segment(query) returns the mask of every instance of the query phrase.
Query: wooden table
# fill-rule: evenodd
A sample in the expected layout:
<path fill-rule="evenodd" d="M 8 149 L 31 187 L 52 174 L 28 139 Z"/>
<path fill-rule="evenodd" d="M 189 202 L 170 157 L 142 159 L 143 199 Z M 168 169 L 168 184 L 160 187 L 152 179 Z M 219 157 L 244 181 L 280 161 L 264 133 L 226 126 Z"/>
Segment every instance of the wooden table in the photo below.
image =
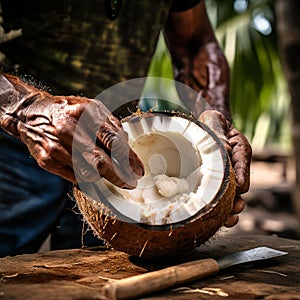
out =
<path fill-rule="evenodd" d="M 272 236 L 250 236 L 223 236 L 215 238 L 195 252 L 177 261 L 151 262 L 143 261 L 113 250 L 101 249 L 94 250 L 86 249 L 54 251 L 43 253 L 15 256 L 0 259 L 0 300 L 5 299 L 35 300 L 40 299 L 50 300 L 69 299 L 83 300 L 94 299 L 105 299 L 101 291 L 102 287 L 109 281 L 123 278 L 189 260 L 211 257 L 217 258 L 230 253 L 258 246 L 269 246 L 289 253 L 288 255 L 251 265 L 247 264 L 233 267 L 209 278 L 143 298 L 156 300 L 161 299 L 262 299 L 274 300 L 279 299 L 300 299 L 300 241 L 284 239 Z"/>

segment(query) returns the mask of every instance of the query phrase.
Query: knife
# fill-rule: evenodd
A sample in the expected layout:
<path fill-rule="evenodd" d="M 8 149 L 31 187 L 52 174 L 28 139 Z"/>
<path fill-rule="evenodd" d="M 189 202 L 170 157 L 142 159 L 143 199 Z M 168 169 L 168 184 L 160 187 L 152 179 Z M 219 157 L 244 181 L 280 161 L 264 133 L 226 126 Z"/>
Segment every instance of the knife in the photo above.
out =
<path fill-rule="evenodd" d="M 235 265 L 273 258 L 288 254 L 288 253 L 266 247 L 258 247 L 252 249 L 227 255 L 216 260 L 211 258 L 193 261 L 139 275 L 130 277 L 109 283 L 103 287 L 103 292 L 106 297 L 113 300 L 126 299 L 131 299 L 173 287 L 200 279 L 216 274 L 221 270 Z"/>

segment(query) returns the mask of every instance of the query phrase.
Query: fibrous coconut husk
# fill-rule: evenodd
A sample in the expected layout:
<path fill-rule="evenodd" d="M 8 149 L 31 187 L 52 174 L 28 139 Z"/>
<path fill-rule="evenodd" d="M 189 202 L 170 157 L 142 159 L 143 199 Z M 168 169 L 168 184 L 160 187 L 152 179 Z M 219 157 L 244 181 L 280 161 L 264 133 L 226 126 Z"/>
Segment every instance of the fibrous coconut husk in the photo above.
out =
<path fill-rule="evenodd" d="M 115 249 L 132 255 L 146 258 L 163 257 L 173 257 L 194 249 L 208 240 L 223 226 L 230 214 L 236 193 L 236 184 L 234 171 L 226 150 L 222 152 L 225 168 L 224 176 L 222 184 L 214 199 L 199 212 L 188 220 L 174 224 L 169 224 L 158 226 L 152 226 L 144 224 L 134 223 L 119 220 L 117 217 L 113 216 L 107 207 L 103 203 L 96 201 L 84 193 L 78 188 L 74 186 L 74 195 L 81 212 L 87 222 L 99 238 L 103 239 L 111 246 Z M 219 146 L 225 148 L 221 145 Z"/>

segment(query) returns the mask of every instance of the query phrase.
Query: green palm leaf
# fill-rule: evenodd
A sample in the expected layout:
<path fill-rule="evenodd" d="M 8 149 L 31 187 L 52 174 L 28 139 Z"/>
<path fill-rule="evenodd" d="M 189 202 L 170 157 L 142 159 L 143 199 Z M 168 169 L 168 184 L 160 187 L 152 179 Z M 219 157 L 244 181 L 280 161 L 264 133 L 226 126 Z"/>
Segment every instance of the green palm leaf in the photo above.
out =
<path fill-rule="evenodd" d="M 230 65 L 231 71 L 231 110 L 236 127 L 244 133 L 256 147 L 261 148 L 271 144 L 279 144 L 285 148 L 290 146 L 289 106 L 289 99 L 277 49 L 275 26 L 273 19 L 273 1 L 269 0 L 238 0 L 234 1 L 212 0 L 206 0 L 207 9 L 212 23 L 215 28 L 216 35 Z M 153 58 L 149 73 L 150 76 L 159 76 L 172 79 L 172 69 L 170 59 L 162 37 L 160 37 L 157 50 Z M 239 11 L 233 10 L 237 3 L 244 5 L 244 9 Z"/>

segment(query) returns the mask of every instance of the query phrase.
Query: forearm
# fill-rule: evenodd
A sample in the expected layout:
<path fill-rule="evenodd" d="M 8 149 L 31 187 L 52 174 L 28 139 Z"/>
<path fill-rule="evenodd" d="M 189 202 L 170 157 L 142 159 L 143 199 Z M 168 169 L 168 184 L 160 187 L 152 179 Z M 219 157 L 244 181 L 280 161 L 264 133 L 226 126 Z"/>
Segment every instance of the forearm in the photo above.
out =
<path fill-rule="evenodd" d="M 164 31 L 167 43 L 172 60 L 176 80 L 189 86 L 199 93 L 210 104 L 211 108 L 218 110 L 229 120 L 231 120 L 229 102 L 229 67 L 227 61 L 223 52 L 219 46 L 207 15 L 204 1 L 202 1 L 192 9 L 179 13 L 170 13 Z M 182 99 L 187 108 L 197 116 L 202 113 L 203 104 L 199 97 L 196 99 Z"/>
<path fill-rule="evenodd" d="M 177 60 L 174 61 L 175 79 L 180 82 L 188 85 L 200 94 L 210 105 L 214 109 L 222 113 L 229 120 L 231 121 L 229 101 L 229 70 L 227 62 L 222 52 L 217 43 L 212 42 L 202 46 L 195 55 L 191 55 L 179 61 Z M 201 109 L 203 106 L 200 102 L 202 97 L 198 97 L 196 100 L 185 103 L 197 117 L 202 112 Z"/>

